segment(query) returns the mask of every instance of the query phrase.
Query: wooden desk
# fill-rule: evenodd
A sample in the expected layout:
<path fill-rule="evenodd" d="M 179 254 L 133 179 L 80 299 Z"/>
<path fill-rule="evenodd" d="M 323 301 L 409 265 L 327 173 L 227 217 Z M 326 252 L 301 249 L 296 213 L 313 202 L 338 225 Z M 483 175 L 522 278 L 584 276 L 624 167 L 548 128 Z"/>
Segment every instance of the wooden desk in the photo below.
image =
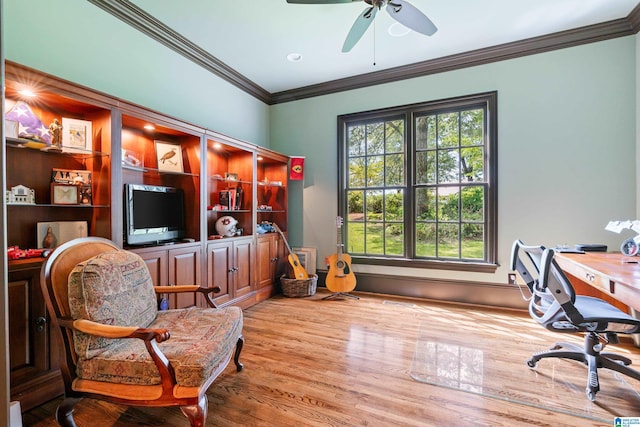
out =
<path fill-rule="evenodd" d="M 635 316 L 640 312 L 640 257 L 627 257 L 620 253 L 588 252 L 584 254 L 556 253 L 555 259 L 572 283 L 577 293 L 583 295 L 588 295 L 603 298 L 623 310 L 630 312 Z"/>

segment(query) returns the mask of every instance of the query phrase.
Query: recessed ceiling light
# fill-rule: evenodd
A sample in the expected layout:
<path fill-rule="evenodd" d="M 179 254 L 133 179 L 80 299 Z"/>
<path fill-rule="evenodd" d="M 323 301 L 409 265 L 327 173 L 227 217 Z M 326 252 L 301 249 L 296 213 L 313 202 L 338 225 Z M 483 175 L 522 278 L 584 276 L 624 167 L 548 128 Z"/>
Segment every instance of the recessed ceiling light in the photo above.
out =
<path fill-rule="evenodd" d="M 302 55 L 299 53 L 291 53 L 287 55 L 287 59 L 291 62 L 298 62 L 302 60 Z"/>
<path fill-rule="evenodd" d="M 395 22 L 390 25 L 388 29 L 388 32 L 391 36 L 396 37 L 401 37 L 407 35 L 411 30 L 403 25 L 397 22 Z"/>
<path fill-rule="evenodd" d="M 28 89 L 23 89 L 18 91 L 19 94 L 26 97 L 36 97 L 37 95 L 32 90 Z"/>
<path fill-rule="evenodd" d="M 155 130 L 155 127 L 153 125 L 149 124 L 145 125 L 144 124 L 144 129 L 151 131 Z"/>

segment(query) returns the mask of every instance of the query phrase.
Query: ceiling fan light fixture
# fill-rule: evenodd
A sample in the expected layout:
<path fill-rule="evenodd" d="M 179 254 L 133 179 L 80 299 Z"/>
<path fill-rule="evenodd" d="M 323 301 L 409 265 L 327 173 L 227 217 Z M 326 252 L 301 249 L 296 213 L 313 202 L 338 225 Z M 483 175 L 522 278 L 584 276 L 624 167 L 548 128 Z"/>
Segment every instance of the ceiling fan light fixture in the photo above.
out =
<path fill-rule="evenodd" d="M 388 30 L 388 34 L 393 37 L 402 37 L 408 34 L 411 30 L 398 22 L 394 22 L 389 26 Z"/>
<path fill-rule="evenodd" d="M 302 59 L 302 54 L 293 52 L 294 53 L 289 53 L 287 56 L 287 60 L 291 62 L 300 62 Z"/>

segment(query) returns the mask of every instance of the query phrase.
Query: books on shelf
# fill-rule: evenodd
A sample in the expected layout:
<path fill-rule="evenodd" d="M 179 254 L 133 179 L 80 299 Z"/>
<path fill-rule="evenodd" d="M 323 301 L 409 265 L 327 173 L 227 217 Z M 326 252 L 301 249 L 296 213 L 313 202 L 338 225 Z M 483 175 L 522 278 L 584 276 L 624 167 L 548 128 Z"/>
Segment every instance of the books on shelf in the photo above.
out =
<path fill-rule="evenodd" d="M 224 209 L 229 210 L 230 208 L 230 195 L 228 190 L 222 190 L 220 191 L 219 192 L 219 203 L 223 208 Z"/>
<path fill-rule="evenodd" d="M 243 195 L 243 191 L 241 187 L 234 187 L 219 191 L 219 204 L 226 210 L 240 210 L 242 203 Z"/>

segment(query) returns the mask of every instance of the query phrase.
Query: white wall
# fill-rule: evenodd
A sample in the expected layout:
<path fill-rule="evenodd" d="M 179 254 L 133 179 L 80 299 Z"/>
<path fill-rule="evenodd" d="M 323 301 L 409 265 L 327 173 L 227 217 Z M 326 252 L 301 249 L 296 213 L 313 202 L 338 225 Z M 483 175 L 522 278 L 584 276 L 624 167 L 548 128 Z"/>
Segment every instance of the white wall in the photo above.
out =
<path fill-rule="evenodd" d="M 337 115 L 494 90 L 498 91 L 498 176 L 499 188 L 498 227 L 499 268 L 495 274 L 461 272 L 355 265 L 353 270 L 360 271 L 505 283 L 511 242 L 518 237 L 528 243 L 552 246 L 561 243 L 605 243 L 616 251 L 623 237 L 603 230 L 608 220 L 633 218 L 636 212 L 635 157 L 636 55 L 635 36 L 622 38 L 450 72 L 271 106 L 271 148 L 292 155 L 306 155 L 305 183 L 290 194 L 292 244 L 318 247 L 318 266 L 322 267 L 324 256 L 335 252 L 334 224 L 337 213 Z"/>
<path fill-rule="evenodd" d="M 9 0 L 5 2 L 5 59 L 25 65 L 189 122 L 240 139 L 268 147 L 268 106 L 181 56 L 85 0 Z"/>

